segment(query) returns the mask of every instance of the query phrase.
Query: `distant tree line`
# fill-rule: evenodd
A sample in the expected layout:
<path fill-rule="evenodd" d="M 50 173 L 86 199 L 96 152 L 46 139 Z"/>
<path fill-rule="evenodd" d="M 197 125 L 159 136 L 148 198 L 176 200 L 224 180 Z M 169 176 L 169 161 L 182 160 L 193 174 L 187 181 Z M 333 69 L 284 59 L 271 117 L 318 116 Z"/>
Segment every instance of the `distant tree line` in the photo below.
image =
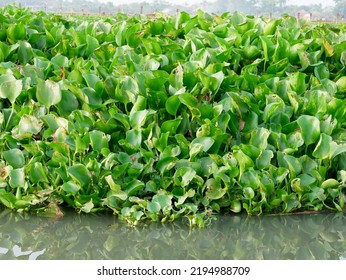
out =
<path fill-rule="evenodd" d="M 1 0 L 1 6 L 15 3 L 24 7 L 39 8 L 49 11 L 64 12 L 75 12 L 98 13 L 100 12 L 111 13 L 123 12 L 128 13 L 151 13 L 159 11 L 173 11 L 185 9 L 189 12 L 196 11 L 196 5 L 191 8 L 177 5 L 173 5 L 163 0 L 156 0 L 153 2 L 148 2 L 144 0 L 138 0 L 138 4 L 124 4 L 122 5 L 111 2 L 102 3 L 97 0 L 74 0 L 73 2 L 62 0 L 51 1 L 47 0 Z M 302 5 L 298 6 L 288 5 L 286 0 L 218 0 L 212 3 L 205 1 L 199 5 L 201 9 L 211 13 L 222 13 L 226 11 L 232 12 L 237 11 L 247 14 L 264 15 L 270 15 L 277 16 L 286 13 L 296 15 L 298 10 L 305 10 L 314 13 L 320 14 L 322 13 L 328 16 L 342 16 L 346 19 L 346 0 L 334 0 L 336 6 L 322 10 L 321 5 Z"/>

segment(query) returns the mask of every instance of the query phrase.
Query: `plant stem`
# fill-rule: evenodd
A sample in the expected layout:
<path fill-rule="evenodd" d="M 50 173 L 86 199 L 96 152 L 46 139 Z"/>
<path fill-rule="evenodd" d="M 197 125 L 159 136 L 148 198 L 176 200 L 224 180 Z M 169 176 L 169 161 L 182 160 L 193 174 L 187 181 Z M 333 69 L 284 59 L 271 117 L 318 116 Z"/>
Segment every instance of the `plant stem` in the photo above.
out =
<path fill-rule="evenodd" d="M 11 112 L 6 124 L 4 131 L 6 131 L 11 120 L 14 112 L 14 103 L 12 103 L 12 107 Z"/>

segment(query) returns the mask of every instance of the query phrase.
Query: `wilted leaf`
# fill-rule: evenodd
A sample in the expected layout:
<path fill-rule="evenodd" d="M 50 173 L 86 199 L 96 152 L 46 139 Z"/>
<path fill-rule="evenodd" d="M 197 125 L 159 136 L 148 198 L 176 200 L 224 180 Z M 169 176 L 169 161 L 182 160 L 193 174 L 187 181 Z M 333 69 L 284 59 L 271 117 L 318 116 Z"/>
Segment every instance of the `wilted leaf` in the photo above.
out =
<path fill-rule="evenodd" d="M 18 133 L 21 135 L 30 134 L 28 135 L 38 134 L 41 130 L 43 125 L 42 121 L 41 121 L 35 117 L 30 115 L 24 115 L 20 120 L 19 124 L 18 125 Z"/>

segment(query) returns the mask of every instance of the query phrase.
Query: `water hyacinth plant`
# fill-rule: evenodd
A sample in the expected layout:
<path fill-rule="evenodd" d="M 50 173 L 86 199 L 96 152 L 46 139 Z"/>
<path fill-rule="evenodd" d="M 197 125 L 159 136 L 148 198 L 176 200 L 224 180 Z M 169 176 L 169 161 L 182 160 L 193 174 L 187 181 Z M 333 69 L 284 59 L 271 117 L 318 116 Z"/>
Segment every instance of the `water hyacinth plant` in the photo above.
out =
<path fill-rule="evenodd" d="M 238 14 L 211 15 L 200 11 L 194 16 L 181 12 L 174 16 L 158 15 L 151 17 L 119 14 L 113 17 L 69 17 L 28 11 L 11 6 L 0 9 L 0 203 L 6 207 L 20 211 L 31 210 L 47 215 L 59 214 L 61 206 L 73 207 L 79 212 L 110 211 L 134 225 L 143 220 L 170 221 L 186 216 L 191 225 L 203 226 L 209 214 L 245 211 L 250 214 L 273 213 L 329 209 L 342 211 L 344 207 L 346 182 L 346 40 L 345 25 L 311 24 L 289 16 L 271 20 Z"/>

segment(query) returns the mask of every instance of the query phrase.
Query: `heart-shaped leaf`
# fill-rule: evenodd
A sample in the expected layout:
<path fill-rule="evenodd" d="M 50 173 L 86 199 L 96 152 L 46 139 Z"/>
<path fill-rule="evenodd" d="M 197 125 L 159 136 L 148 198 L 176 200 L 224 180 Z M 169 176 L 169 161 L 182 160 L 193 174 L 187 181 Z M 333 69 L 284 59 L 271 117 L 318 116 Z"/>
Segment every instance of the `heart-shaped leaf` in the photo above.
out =
<path fill-rule="evenodd" d="M 3 156 L 7 163 L 13 167 L 14 169 L 23 167 L 25 164 L 25 160 L 24 155 L 22 151 L 16 148 L 14 149 L 8 150 L 3 152 Z"/>
<path fill-rule="evenodd" d="M 5 99 L 6 98 L 13 104 L 22 91 L 22 81 L 20 80 L 16 80 L 16 78 L 11 74 L 0 75 L 0 97 Z"/>
<path fill-rule="evenodd" d="M 38 83 L 36 93 L 37 100 L 43 105 L 47 107 L 47 108 L 60 102 L 62 97 L 62 94 L 60 86 L 58 83 L 48 80 L 44 81 L 42 81 Z"/>
<path fill-rule="evenodd" d="M 315 117 L 314 116 L 302 115 L 297 120 L 297 122 L 301 130 L 302 136 L 303 139 L 306 145 L 309 145 L 313 143 L 317 142 L 320 136 L 320 121 Z"/>
<path fill-rule="evenodd" d="M 211 200 L 215 200 L 219 199 L 224 196 L 227 191 L 227 188 L 222 188 L 218 182 L 213 178 L 206 180 L 204 187 L 206 190 L 206 194 L 205 192 L 206 197 L 210 199 Z"/>

